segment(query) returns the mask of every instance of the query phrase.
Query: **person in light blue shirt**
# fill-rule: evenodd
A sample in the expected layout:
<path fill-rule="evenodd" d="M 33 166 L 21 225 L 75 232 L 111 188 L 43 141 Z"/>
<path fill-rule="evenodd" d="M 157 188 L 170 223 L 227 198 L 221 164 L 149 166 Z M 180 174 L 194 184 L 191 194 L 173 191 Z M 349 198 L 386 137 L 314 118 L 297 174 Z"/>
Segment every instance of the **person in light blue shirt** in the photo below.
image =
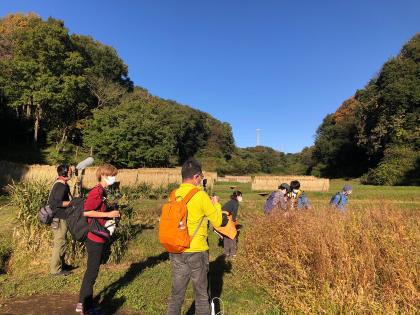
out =
<path fill-rule="evenodd" d="M 349 196 L 352 192 L 352 186 L 345 184 L 341 192 L 339 192 L 332 197 L 330 201 L 330 205 L 341 211 L 345 211 L 346 209 L 346 205 L 348 204 L 349 200 Z"/>

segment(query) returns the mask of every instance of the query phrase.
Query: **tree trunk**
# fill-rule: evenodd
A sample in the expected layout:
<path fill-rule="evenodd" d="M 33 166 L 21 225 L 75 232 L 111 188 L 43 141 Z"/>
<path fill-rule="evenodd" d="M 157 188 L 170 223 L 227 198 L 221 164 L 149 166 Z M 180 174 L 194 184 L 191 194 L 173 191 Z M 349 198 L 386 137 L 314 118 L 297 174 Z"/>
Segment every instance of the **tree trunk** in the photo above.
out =
<path fill-rule="evenodd" d="M 35 112 L 34 129 L 34 140 L 36 144 L 38 141 L 38 135 L 40 124 L 41 117 L 42 113 L 42 109 L 40 105 L 37 105 L 36 108 Z"/>
<path fill-rule="evenodd" d="M 62 137 L 57 147 L 58 147 L 57 152 L 59 152 L 62 148 L 64 152 L 64 147 L 67 140 L 67 127 L 65 127 L 63 131 Z"/>
<path fill-rule="evenodd" d="M 27 105 L 26 106 L 26 118 L 29 119 L 30 119 L 31 115 L 31 111 L 33 104 L 33 98 L 31 95 L 29 98 L 29 101 Z"/>

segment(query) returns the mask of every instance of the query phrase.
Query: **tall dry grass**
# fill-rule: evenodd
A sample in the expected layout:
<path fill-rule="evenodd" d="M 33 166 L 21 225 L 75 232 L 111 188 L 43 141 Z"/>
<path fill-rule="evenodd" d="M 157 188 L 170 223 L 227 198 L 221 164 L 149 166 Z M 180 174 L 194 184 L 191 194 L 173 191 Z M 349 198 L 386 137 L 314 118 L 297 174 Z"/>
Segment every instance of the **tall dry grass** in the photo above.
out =
<path fill-rule="evenodd" d="M 12 252 L 8 270 L 13 273 L 25 266 L 29 264 L 34 267 L 39 266 L 43 267 L 48 266 L 51 253 L 53 236 L 51 228 L 40 223 L 38 219 L 38 212 L 41 206 L 46 204 L 51 187 L 51 183 L 46 181 L 23 181 L 9 186 L 10 198 L 10 204 L 18 209 L 14 223 Z M 127 249 L 128 242 L 138 233 L 141 228 L 141 222 L 137 223 L 138 217 L 132 206 L 134 198 L 130 196 L 131 192 L 127 192 L 123 195 L 111 191 L 107 198 L 119 205 L 122 216 L 118 227 L 113 237 L 113 242 L 108 255 L 108 261 L 114 263 L 120 262 Z M 67 262 L 79 261 L 85 254 L 84 245 L 73 240 L 69 234 L 67 234 L 67 241 L 66 258 Z M 153 192 L 151 188 L 147 188 Z"/>
<path fill-rule="evenodd" d="M 253 226 L 248 230 L 242 242 L 243 250 L 243 257 L 240 264 L 249 271 L 249 275 L 270 294 L 286 313 L 351 313 L 364 314 L 403 313 L 418 314 L 420 310 L 420 210 L 402 210 L 385 205 L 377 208 L 368 207 L 342 214 L 330 209 L 322 209 L 299 212 L 287 218 L 281 215 L 255 218 Z"/>
<path fill-rule="evenodd" d="M 276 190 L 281 183 L 289 183 L 293 180 L 298 180 L 301 185 L 301 189 L 305 191 L 320 191 L 325 192 L 329 190 L 329 179 L 321 178 L 317 178 L 313 176 L 255 176 L 252 181 L 252 190 Z"/>

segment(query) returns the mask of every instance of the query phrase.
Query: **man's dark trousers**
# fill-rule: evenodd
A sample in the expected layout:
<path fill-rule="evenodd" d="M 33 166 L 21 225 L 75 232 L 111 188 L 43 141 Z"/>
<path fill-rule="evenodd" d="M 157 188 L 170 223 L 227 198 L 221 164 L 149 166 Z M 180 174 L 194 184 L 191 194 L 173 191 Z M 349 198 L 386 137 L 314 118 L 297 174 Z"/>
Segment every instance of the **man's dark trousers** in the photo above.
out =
<path fill-rule="evenodd" d="M 186 289 L 191 278 L 195 299 L 195 315 L 210 315 L 210 310 L 208 288 L 209 257 L 207 251 L 200 252 L 175 254 L 170 254 L 172 273 L 172 290 L 170 300 L 169 299 L 168 315 L 179 315 L 184 301 Z"/>

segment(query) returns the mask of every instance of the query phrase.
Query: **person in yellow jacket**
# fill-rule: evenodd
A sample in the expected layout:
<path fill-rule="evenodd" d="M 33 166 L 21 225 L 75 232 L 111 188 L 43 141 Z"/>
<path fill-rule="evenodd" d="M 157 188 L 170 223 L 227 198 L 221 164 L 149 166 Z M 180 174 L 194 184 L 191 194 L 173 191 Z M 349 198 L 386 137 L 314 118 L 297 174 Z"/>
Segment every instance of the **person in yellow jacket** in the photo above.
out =
<path fill-rule="evenodd" d="M 172 280 L 172 286 L 167 315 L 179 315 L 184 301 L 186 289 L 190 280 L 192 281 L 195 298 L 195 314 L 207 315 L 210 314 L 210 307 L 208 291 L 208 282 L 209 260 L 208 252 L 209 248 L 207 240 L 208 232 L 208 221 L 215 227 L 219 227 L 227 224 L 227 216 L 223 219 L 221 207 L 216 196 L 210 199 L 207 193 L 201 190 L 195 194 L 187 204 L 187 227 L 191 237 L 197 229 L 197 231 L 190 244 L 190 248 L 179 254 L 170 253 Z M 199 187 L 204 177 L 202 173 L 201 163 L 193 159 L 189 159 L 183 164 L 181 172 L 183 181 L 175 193 L 176 198 L 180 200 L 187 195 L 190 190 L 194 188 Z"/>

